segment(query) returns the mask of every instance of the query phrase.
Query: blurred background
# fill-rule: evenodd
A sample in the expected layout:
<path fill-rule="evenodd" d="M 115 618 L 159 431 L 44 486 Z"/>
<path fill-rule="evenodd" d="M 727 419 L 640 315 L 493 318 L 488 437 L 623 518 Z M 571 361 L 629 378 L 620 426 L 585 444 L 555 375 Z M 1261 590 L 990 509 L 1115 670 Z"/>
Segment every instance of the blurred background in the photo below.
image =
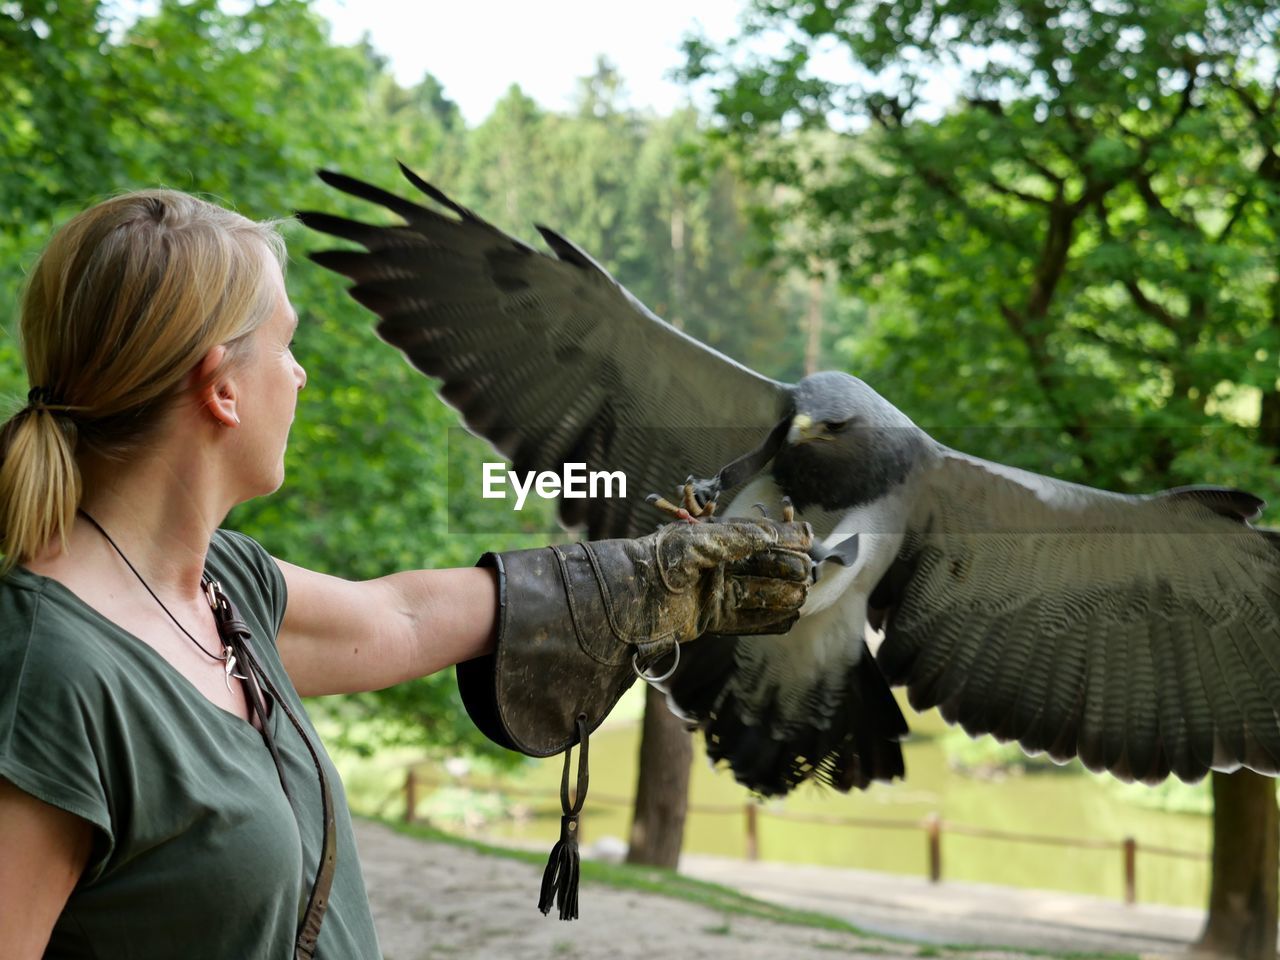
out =
<path fill-rule="evenodd" d="M 1273 500 L 1280 443 L 1280 170 L 1276 41 L 1280 3 L 1208 2 L 733 0 L 680 4 L 304 2 L 0 0 L 0 389 L 15 408 L 26 391 L 15 324 L 23 276 L 53 228 L 96 198 L 157 184 L 200 193 L 256 218 L 286 217 L 300 207 L 370 216 L 320 184 L 313 171 L 328 166 L 409 193 L 394 166 L 398 158 L 494 223 L 528 241 L 543 222 L 584 247 L 662 317 L 738 360 L 782 380 L 833 367 L 862 376 L 942 442 L 1064 479 L 1135 493 L 1194 482 L 1240 486 Z M 759 808 L 755 843 L 760 857 L 926 874 L 928 817 L 941 818 L 945 877 L 1124 896 L 1124 838 L 1135 840 L 1137 899 L 1200 906 L 1209 894 L 1214 802 L 1208 785 L 1128 786 L 949 730 L 935 717 L 913 717 L 907 782 L 848 797 L 813 788 Z M 552 516 L 529 506 L 495 532 L 475 485 L 449 481 L 449 467 L 491 458 L 484 444 L 447 435 L 457 421 L 424 380 L 373 335 L 370 318 L 304 253 L 326 243 L 289 224 L 289 290 L 302 320 L 295 353 L 311 375 L 295 424 L 284 490 L 239 509 L 229 521 L 290 561 L 356 579 L 407 567 L 469 564 L 484 550 L 545 544 Z M 360 812 L 403 816 L 408 770 L 415 769 L 414 813 L 448 829 L 520 843 L 555 839 L 558 760 L 541 765 L 492 750 L 469 726 L 447 674 L 386 691 L 313 704 Z M 633 816 L 690 851 L 747 856 L 747 794 L 726 774 L 712 775 L 681 730 L 647 733 L 644 694 L 633 692 L 595 742 L 586 838 L 633 839 Z M 1273 783 L 1256 778 L 1217 798 L 1244 848 L 1266 851 L 1274 934 L 1275 810 Z M 642 748 L 694 770 L 688 784 L 662 782 L 645 813 L 632 812 Z"/>

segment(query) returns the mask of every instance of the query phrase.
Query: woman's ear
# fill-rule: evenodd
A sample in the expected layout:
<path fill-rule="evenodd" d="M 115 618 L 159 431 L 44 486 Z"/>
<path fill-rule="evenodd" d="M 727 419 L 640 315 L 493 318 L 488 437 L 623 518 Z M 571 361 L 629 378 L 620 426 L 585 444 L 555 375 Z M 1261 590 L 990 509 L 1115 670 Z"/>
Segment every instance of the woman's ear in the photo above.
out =
<path fill-rule="evenodd" d="M 240 425 L 237 409 L 237 398 L 232 380 L 225 375 L 225 371 L 220 372 L 227 354 L 226 345 L 218 345 L 209 350 L 192 373 L 198 392 L 201 408 L 208 411 L 217 423 L 225 427 L 236 427 Z"/>

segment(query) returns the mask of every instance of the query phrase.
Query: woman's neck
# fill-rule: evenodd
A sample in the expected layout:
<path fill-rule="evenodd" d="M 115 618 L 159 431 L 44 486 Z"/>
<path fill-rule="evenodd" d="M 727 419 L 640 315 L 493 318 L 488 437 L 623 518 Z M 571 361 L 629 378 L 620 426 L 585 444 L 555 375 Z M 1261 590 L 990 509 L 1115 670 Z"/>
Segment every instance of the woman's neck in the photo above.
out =
<path fill-rule="evenodd" d="M 81 462 L 82 489 L 81 510 L 98 523 L 149 586 L 162 597 L 189 598 L 198 595 L 210 538 L 232 505 L 221 488 L 219 472 L 200 462 L 203 458 L 188 447 L 180 451 L 159 447 L 126 462 L 86 458 Z M 65 580 L 67 574 L 84 576 L 84 565 L 108 570 L 121 562 L 103 535 L 82 517 L 77 517 L 69 533 L 65 551 L 57 544 L 28 566 L 37 572 Z"/>

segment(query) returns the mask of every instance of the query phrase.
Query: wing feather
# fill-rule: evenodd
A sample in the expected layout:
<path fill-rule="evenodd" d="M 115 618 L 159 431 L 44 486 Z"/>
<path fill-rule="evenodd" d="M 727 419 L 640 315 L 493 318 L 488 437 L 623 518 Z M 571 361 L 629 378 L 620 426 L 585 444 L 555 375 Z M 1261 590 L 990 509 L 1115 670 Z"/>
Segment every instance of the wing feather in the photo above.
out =
<path fill-rule="evenodd" d="M 1133 680 L 1117 693 L 1125 706 L 1125 752 L 1130 779 L 1141 780 L 1149 778 L 1152 770 L 1156 768 L 1162 749 L 1160 726 L 1162 714 L 1159 703 L 1160 689 L 1151 649 L 1150 634 L 1151 619 L 1149 615 L 1134 622 L 1132 635 L 1125 647 Z"/>
<path fill-rule="evenodd" d="M 1248 526 L 1263 502 L 1240 491 L 1189 488 L 1143 497 L 1114 494 L 1053 480 L 942 449 L 912 480 L 915 492 L 902 551 L 872 598 L 873 607 L 887 606 L 886 637 L 876 657 L 891 682 L 907 684 L 913 707 L 939 706 L 944 717 L 974 734 L 991 733 L 1060 759 L 1078 755 L 1087 767 L 1128 779 L 1158 780 L 1171 771 L 1189 781 L 1243 764 L 1268 775 L 1280 772 L 1280 554 L 1275 534 Z"/>
<path fill-rule="evenodd" d="M 551 229 L 539 228 L 556 257 L 539 252 L 490 225 L 402 166 L 406 178 L 443 210 L 430 208 L 344 174 L 324 171 L 321 179 L 338 190 L 389 209 L 404 222 L 383 227 L 325 213 L 299 213 L 306 225 L 364 248 L 316 252 L 312 260 L 353 280 L 352 296 L 379 316 L 378 333 L 424 373 L 440 379 L 439 395 L 460 411 L 465 425 L 512 459 L 516 470 L 559 470 L 565 462 L 583 462 L 588 470 L 623 471 L 627 478 L 627 499 L 560 500 L 561 521 L 597 537 L 638 535 L 650 531 L 657 517 L 643 498 L 691 473 L 709 477 L 790 412 L 791 387 L 761 376 L 671 327 L 640 304 L 587 254 Z"/>

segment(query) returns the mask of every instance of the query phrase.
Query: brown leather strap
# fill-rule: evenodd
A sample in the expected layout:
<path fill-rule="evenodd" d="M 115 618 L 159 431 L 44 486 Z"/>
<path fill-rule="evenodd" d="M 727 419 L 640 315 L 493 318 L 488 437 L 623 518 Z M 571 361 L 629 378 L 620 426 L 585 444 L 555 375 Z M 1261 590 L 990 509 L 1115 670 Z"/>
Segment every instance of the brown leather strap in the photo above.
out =
<path fill-rule="evenodd" d="M 324 822 L 322 844 L 316 876 L 305 905 L 300 908 L 294 960 L 313 960 L 336 869 L 336 829 L 334 803 L 331 790 L 319 753 L 302 724 L 256 658 L 251 645 L 251 633 L 235 607 L 217 582 L 210 579 L 206 584 L 214 601 L 213 607 L 220 636 L 239 662 L 248 668 L 249 681 L 246 685 L 251 709 L 258 718 L 262 735 L 275 764 L 285 795 L 289 796 L 283 764 L 270 729 L 266 708 L 259 685 L 270 694 L 277 708 L 282 709 L 310 754 L 320 781 Z"/>
<path fill-rule="evenodd" d="M 569 798 L 569 788 L 572 747 L 567 748 L 564 752 L 564 760 L 562 772 L 561 797 L 563 815 L 576 816 L 580 814 L 586 797 L 589 781 L 588 753 L 589 747 L 587 716 L 581 713 L 576 718 L 575 723 L 580 749 L 576 788 L 572 805 Z"/>

